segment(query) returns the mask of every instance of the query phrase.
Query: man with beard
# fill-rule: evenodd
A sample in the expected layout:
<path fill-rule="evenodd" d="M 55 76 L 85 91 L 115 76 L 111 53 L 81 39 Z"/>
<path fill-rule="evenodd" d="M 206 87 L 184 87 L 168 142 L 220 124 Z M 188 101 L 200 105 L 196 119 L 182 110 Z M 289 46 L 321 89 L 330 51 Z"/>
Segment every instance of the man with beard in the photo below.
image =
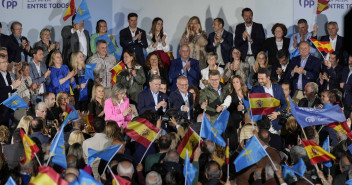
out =
<path fill-rule="evenodd" d="M 348 61 L 348 66 L 346 67 L 345 68 L 342 75 L 342 81 L 340 84 L 340 86 L 343 90 L 343 104 L 345 108 L 345 113 L 349 113 L 345 115 L 347 115 L 351 112 L 352 104 L 352 65 L 352 54 L 349 54 Z"/>
<path fill-rule="evenodd" d="M 339 62 L 339 53 L 335 51 L 329 55 L 329 59 L 328 60 L 324 60 L 324 64 L 322 68 L 322 72 L 319 75 L 319 80 L 318 82 L 320 87 L 319 88 L 320 92 L 327 90 L 338 89 L 341 91 L 340 87 L 340 83 L 342 79 L 342 73 L 344 68 Z"/>

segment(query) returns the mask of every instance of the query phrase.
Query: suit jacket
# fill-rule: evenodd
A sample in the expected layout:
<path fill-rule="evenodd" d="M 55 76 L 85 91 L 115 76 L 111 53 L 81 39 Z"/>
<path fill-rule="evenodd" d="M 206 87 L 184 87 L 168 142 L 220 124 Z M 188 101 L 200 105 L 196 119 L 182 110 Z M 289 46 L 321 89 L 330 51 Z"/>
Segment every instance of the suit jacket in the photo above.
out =
<path fill-rule="evenodd" d="M 280 78 L 280 80 L 278 80 L 278 75 L 276 71 L 278 68 L 282 68 L 281 64 L 280 63 L 276 63 L 272 68 L 271 73 L 271 80 L 273 80 L 277 81 L 278 84 L 280 84 L 284 82 L 289 82 L 290 76 L 288 75 L 291 75 L 287 73 L 289 70 L 291 66 L 291 62 L 290 61 L 287 65 L 285 72 L 284 70 Z"/>
<path fill-rule="evenodd" d="M 30 53 L 28 52 L 19 45 L 17 40 L 15 36 L 12 34 L 11 33 L 10 37 L 12 41 L 16 47 L 15 49 L 17 50 L 16 55 L 18 56 L 15 56 L 15 60 L 13 61 L 17 62 L 21 62 L 21 53 L 23 52 L 25 57 L 25 61 L 29 62 L 28 61 L 28 56 L 30 56 Z M 25 41 L 29 42 L 27 38 L 23 36 L 21 36 L 20 40 L 27 40 Z"/>
<path fill-rule="evenodd" d="M 174 109 L 178 110 L 179 114 L 184 116 L 186 118 L 188 117 L 187 114 L 188 113 L 183 111 L 182 112 L 181 107 L 186 104 L 185 101 L 184 101 L 180 91 L 178 90 L 171 92 L 169 98 L 169 107 Z M 196 119 L 193 116 L 193 109 L 194 105 L 193 98 L 193 94 L 188 92 L 188 96 L 190 116 L 190 120 L 193 121 Z"/>
<path fill-rule="evenodd" d="M 69 64 L 71 55 L 73 52 L 77 52 L 80 51 L 79 40 L 77 32 L 73 33 L 71 33 L 71 29 L 74 27 L 71 25 L 69 25 L 62 28 L 61 34 L 63 41 L 63 49 L 62 54 L 63 60 L 63 64 L 70 66 Z M 90 41 L 89 32 L 86 30 L 84 30 L 84 32 L 87 42 L 87 58 L 90 57 L 90 50 L 91 52 L 90 45 Z"/>
<path fill-rule="evenodd" d="M 345 67 L 343 71 L 342 78 L 342 82 L 344 83 L 343 92 L 343 103 L 345 107 L 351 107 L 352 101 L 352 75 L 348 76 L 348 75 L 350 71 L 348 67 Z"/>
<path fill-rule="evenodd" d="M 219 44 L 221 47 L 221 53 L 223 61 L 225 64 L 230 61 L 230 51 L 233 46 L 233 34 L 225 30 L 223 30 L 223 32 L 222 36 L 223 42 Z M 213 32 L 209 34 L 208 39 L 208 43 L 206 47 L 206 51 L 209 52 L 216 52 L 217 47 L 213 45 L 214 42 L 215 32 Z"/>
<path fill-rule="evenodd" d="M 301 107 L 308 107 L 308 100 L 307 98 L 303 98 L 299 101 L 298 106 Z M 315 108 L 313 107 L 320 105 L 318 104 L 322 104 L 320 99 L 317 97 L 314 99 L 314 101 L 311 108 Z"/>
<path fill-rule="evenodd" d="M 342 65 L 338 65 L 334 68 L 326 69 L 328 68 L 324 65 L 321 72 L 322 74 L 325 72 L 327 73 L 329 77 L 329 81 L 324 80 L 322 84 L 320 81 L 320 79 L 318 79 L 318 83 L 320 87 L 319 88 L 320 92 L 327 90 L 328 85 L 329 86 L 329 90 L 335 89 L 339 89 L 341 92 L 340 83 L 342 80 L 343 67 Z"/>
<path fill-rule="evenodd" d="M 12 41 L 12 39 L 7 35 L 1 34 L 0 32 L 0 46 L 2 47 L 6 47 L 8 52 L 8 58 L 9 62 L 15 61 L 19 61 L 21 60 L 20 55 L 20 51 L 18 49 L 18 45 L 16 40 L 16 43 Z"/>
<path fill-rule="evenodd" d="M 188 83 L 189 85 L 193 85 L 197 87 L 199 86 L 199 81 L 201 77 L 201 75 L 199 65 L 199 61 L 192 58 L 188 58 L 191 63 L 191 65 L 190 70 L 186 72 L 187 74 Z M 170 91 L 175 91 L 177 88 L 176 83 L 179 76 L 183 75 L 181 70 L 183 69 L 182 61 L 181 58 L 174 59 L 176 60 L 171 61 L 171 65 L 169 73 L 170 78 L 172 82 L 172 85 Z"/>
<path fill-rule="evenodd" d="M 120 36 L 120 45 L 121 45 L 123 49 L 122 53 L 123 53 L 127 50 L 131 50 L 135 52 L 136 58 L 138 63 L 144 67 L 145 65 L 145 60 L 144 56 L 143 49 L 145 49 L 149 46 L 148 45 L 146 37 L 146 32 L 143 30 L 139 28 L 137 28 L 136 33 L 137 35 L 140 31 L 142 33 L 141 40 L 133 40 L 131 32 L 129 28 L 129 27 L 122 29 L 119 34 Z M 121 61 L 123 61 L 123 54 L 121 57 Z"/>
<path fill-rule="evenodd" d="M 321 66 L 321 63 L 318 58 L 315 57 L 311 55 L 309 55 L 306 64 L 304 68 L 305 71 L 306 69 L 306 75 L 302 74 L 302 89 L 300 90 L 304 90 L 305 85 L 309 82 L 316 82 L 316 81 L 319 77 L 320 70 Z M 292 59 L 290 68 L 287 72 L 291 82 L 291 95 L 293 95 L 294 94 L 296 89 L 298 89 L 297 85 L 298 85 L 299 74 L 295 73 L 292 77 L 291 73 L 295 66 L 296 66 L 300 67 L 301 59 L 300 55 Z"/>
<path fill-rule="evenodd" d="M 163 114 L 163 109 L 161 106 L 158 110 L 154 110 L 156 105 L 154 101 L 152 93 L 150 89 L 151 88 L 148 88 L 140 93 L 139 92 L 138 99 L 139 100 L 137 106 L 137 107 L 139 115 L 143 114 L 146 110 L 150 110 L 157 111 L 159 115 Z M 166 101 L 168 101 L 168 96 L 162 92 L 159 91 L 158 98 L 158 103 L 164 99 Z"/>
<path fill-rule="evenodd" d="M 46 86 L 50 84 L 51 81 L 50 76 L 50 75 L 46 78 L 44 78 L 44 75 L 47 70 L 48 70 L 46 64 L 44 62 L 40 62 L 40 75 L 37 70 L 36 65 L 33 60 L 32 62 L 29 62 L 30 68 L 30 76 L 32 80 L 32 83 L 43 84 L 44 90 L 45 93 L 46 91 Z"/>
<path fill-rule="evenodd" d="M 254 57 L 256 57 L 256 56 L 262 47 L 262 45 L 265 40 L 265 35 L 264 30 L 262 24 L 257 23 L 253 22 L 252 27 L 251 35 L 250 35 L 253 41 L 251 45 L 251 47 Z M 240 48 L 241 52 L 241 57 L 242 61 L 245 61 L 246 55 L 247 57 L 248 47 L 248 40 L 243 40 L 242 33 L 246 30 L 245 23 L 241 23 L 236 26 L 235 35 L 235 46 Z"/>
<path fill-rule="evenodd" d="M 266 52 L 267 51 L 268 51 L 269 65 L 274 65 L 279 64 L 279 62 L 276 57 L 278 50 L 275 37 L 271 37 L 267 39 L 264 42 L 261 50 Z M 290 41 L 290 39 L 284 37 L 283 40 L 283 45 L 282 49 L 287 50 L 288 50 Z"/>
<path fill-rule="evenodd" d="M 34 133 L 30 135 L 30 139 L 31 138 L 35 137 L 39 139 L 39 141 L 43 144 L 50 144 L 50 138 L 42 133 L 40 132 L 34 132 Z"/>
<path fill-rule="evenodd" d="M 10 86 L 12 83 L 10 75 L 7 71 L 6 74 L 7 72 L 6 79 L 7 77 L 8 86 L 6 86 L 6 84 L 5 80 L 2 75 L 1 73 L 0 76 L 0 102 L 2 102 L 8 98 L 9 98 L 8 93 L 12 93 L 16 91 L 16 89 L 12 89 L 12 87 Z M 2 104 L 1 106 L 3 106 Z"/>
<path fill-rule="evenodd" d="M 344 37 L 337 35 L 337 39 L 335 49 L 335 51 L 339 53 L 339 57 L 340 63 L 341 64 L 344 66 L 347 66 L 348 64 L 348 55 L 343 46 L 344 41 Z M 320 38 L 321 41 L 330 41 L 329 35 L 325 35 Z M 326 53 L 323 51 L 321 52 L 325 55 Z"/>

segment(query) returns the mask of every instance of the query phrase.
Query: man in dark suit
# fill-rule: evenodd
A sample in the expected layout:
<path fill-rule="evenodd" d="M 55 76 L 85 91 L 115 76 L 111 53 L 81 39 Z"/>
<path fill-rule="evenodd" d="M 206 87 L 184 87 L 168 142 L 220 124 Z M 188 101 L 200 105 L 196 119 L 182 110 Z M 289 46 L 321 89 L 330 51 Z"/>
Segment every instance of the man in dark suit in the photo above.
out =
<path fill-rule="evenodd" d="M 268 119 L 272 120 L 272 127 L 276 130 L 280 130 L 282 126 L 278 124 L 278 121 L 277 116 L 281 114 L 287 107 L 287 102 L 282 88 L 281 85 L 275 84 L 272 83 L 270 79 L 270 72 L 265 68 L 260 68 L 258 71 L 258 81 L 260 85 L 257 85 L 252 88 L 252 93 L 267 93 L 269 94 L 276 99 L 280 101 L 280 105 L 275 111 L 268 115 Z"/>
<path fill-rule="evenodd" d="M 135 13 L 131 13 L 129 14 L 128 15 L 128 19 L 129 27 L 122 29 L 119 34 L 120 38 L 120 44 L 123 48 L 123 53 L 127 50 L 131 50 L 135 52 L 136 58 L 138 63 L 144 67 L 145 65 L 145 60 L 143 50 L 147 48 L 148 46 L 147 40 L 146 37 L 146 32 L 143 30 L 137 27 L 137 23 L 138 15 Z M 121 61 L 123 61 L 123 54 L 121 57 Z"/>
<path fill-rule="evenodd" d="M 157 75 L 152 75 L 149 81 L 149 84 L 150 88 L 148 88 L 140 93 L 139 92 L 138 98 L 138 102 L 137 107 L 139 115 L 143 114 L 146 110 L 152 110 L 158 112 L 159 115 L 163 115 L 165 113 L 167 106 L 168 96 L 160 91 L 161 77 Z"/>
<path fill-rule="evenodd" d="M 235 46 L 240 48 L 241 52 L 241 57 L 242 61 L 245 61 L 252 65 L 254 64 L 256 56 L 262 47 L 262 45 L 265 40 L 265 35 L 264 30 L 262 24 L 256 23 L 252 21 L 253 13 L 253 11 L 249 8 L 244 8 L 242 11 L 242 16 L 244 20 L 244 23 L 241 23 L 236 26 L 235 35 Z"/>
<path fill-rule="evenodd" d="M 179 52 L 182 58 L 178 58 L 172 61 L 171 62 L 170 71 L 169 75 L 171 80 L 172 80 L 172 85 L 170 90 L 171 92 L 176 90 L 177 89 L 176 84 L 177 78 L 182 75 L 187 77 L 189 85 L 193 85 L 197 87 L 199 86 L 199 83 L 201 76 L 199 65 L 199 61 L 189 57 L 190 55 L 190 49 L 188 45 L 182 45 Z"/>
<path fill-rule="evenodd" d="M 20 80 L 16 80 L 12 82 L 10 75 L 7 71 L 8 63 L 8 54 L 6 48 L 0 48 L 0 74 L 1 72 L 0 79 L 0 101 L 1 103 L 12 95 L 10 94 L 15 92 L 17 87 L 21 85 L 24 83 Z M 13 115 L 13 111 L 7 107 L 2 104 L 0 106 L 0 125 L 10 126 L 9 125 L 9 121 L 12 117 Z"/>
<path fill-rule="evenodd" d="M 319 91 L 318 85 L 314 82 L 309 82 L 305 85 L 304 89 L 304 93 L 305 97 L 301 99 L 298 103 L 299 108 L 300 107 L 303 107 L 318 108 L 319 105 L 322 104 L 320 98 L 317 96 Z"/>
<path fill-rule="evenodd" d="M 297 102 L 304 97 L 303 92 L 305 85 L 309 82 L 314 82 L 318 79 L 320 71 L 321 65 L 321 63 L 318 58 L 315 57 L 309 54 L 310 50 L 309 42 L 305 41 L 301 41 L 299 45 L 299 49 L 300 55 L 292 59 L 290 68 L 289 68 L 288 72 L 287 72 L 290 78 L 291 84 L 291 95 L 293 95 L 293 99 L 296 103 Z"/>
<path fill-rule="evenodd" d="M 89 33 L 88 31 L 84 29 L 84 21 L 77 23 L 74 22 L 75 16 L 75 14 L 72 18 L 72 25 L 69 25 L 62 28 L 61 34 L 63 41 L 63 52 L 62 50 L 63 61 L 65 65 L 69 66 L 70 58 L 72 53 L 80 51 L 83 53 L 85 59 L 89 57 L 91 52 L 90 49 L 90 40 Z"/>
<path fill-rule="evenodd" d="M 319 79 L 318 81 L 320 92 L 327 90 L 337 89 L 341 91 L 340 85 L 341 79 L 342 81 L 343 66 L 339 64 L 339 53 L 338 53 L 334 51 L 329 56 L 329 60 L 324 60 L 324 65 L 323 65 L 321 73 L 319 75 Z"/>
<path fill-rule="evenodd" d="M 2 25 L 0 21 L 0 47 L 6 47 L 9 55 L 8 57 L 10 62 L 15 62 L 13 61 L 17 60 L 16 61 L 21 59 L 16 59 L 16 55 L 17 56 L 20 56 L 19 51 L 17 49 L 17 44 L 14 43 L 8 35 L 5 35 L 1 33 L 2 29 Z"/>
<path fill-rule="evenodd" d="M 206 47 L 206 51 L 209 52 L 213 52 L 218 54 L 218 62 L 222 68 L 223 67 L 227 64 L 226 63 L 230 61 L 230 51 L 233 45 L 233 34 L 227 31 L 223 28 L 224 26 L 224 22 L 222 18 L 215 18 L 212 25 L 214 32 L 210 33 L 208 37 L 208 43 Z"/>
<path fill-rule="evenodd" d="M 279 62 L 278 64 L 274 64 L 274 65 L 271 72 L 271 79 L 272 81 L 276 81 L 277 83 L 281 84 L 284 82 L 288 82 L 289 80 L 289 76 L 288 78 L 287 71 L 289 70 L 290 66 L 289 57 L 290 55 L 287 49 L 283 49 L 278 51 L 276 57 Z"/>
<path fill-rule="evenodd" d="M 16 21 L 11 24 L 11 29 L 12 35 L 11 33 L 10 37 L 13 43 L 15 43 L 17 52 L 16 51 L 17 56 L 15 56 L 15 58 L 14 62 L 29 61 L 30 52 L 31 48 L 30 44 L 27 38 L 23 36 L 22 35 L 22 24 L 19 22 Z"/>
<path fill-rule="evenodd" d="M 44 129 L 43 125 L 44 123 L 42 118 L 35 118 L 31 121 L 30 125 L 33 132 L 29 137 L 31 138 L 35 137 L 39 139 L 42 144 L 50 144 L 50 138 L 47 136 L 43 134 L 43 129 Z"/>
<path fill-rule="evenodd" d="M 177 79 L 177 83 L 176 84 L 178 89 L 175 91 L 171 92 L 170 96 L 169 97 L 169 104 L 170 108 L 172 108 L 178 110 L 179 114 L 187 118 L 192 121 L 195 121 L 195 118 L 193 116 L 193 108 L 194 104 L 193 99 L 193 94 L 188 92 L 188 81 L 187 77 L 183 76 L 179 76 Z"/>
<path fill-rule="evenodd" d="M 352 111 L 352 73 L 352 54 L 350 54 L 348 58 L 348 66 L 344 68 L 343 72 L 342 77 L 341 87 L 343 88 L 343 102 L 345 109 L 345 113 L 347 110 L 348 114 L 347 115 L 349 116 L 351 111 Z"/>

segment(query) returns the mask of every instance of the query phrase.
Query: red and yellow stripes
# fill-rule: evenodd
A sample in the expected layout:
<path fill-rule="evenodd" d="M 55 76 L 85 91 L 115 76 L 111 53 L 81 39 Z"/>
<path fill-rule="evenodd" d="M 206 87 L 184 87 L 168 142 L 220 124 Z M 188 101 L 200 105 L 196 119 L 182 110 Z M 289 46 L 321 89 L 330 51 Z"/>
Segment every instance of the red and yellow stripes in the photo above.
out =
<path fill-rule="evenodd" d="M 24 148 L 24 158 L 21 162 L 22 164 L 26 164 L 30 162 L 33 158 L 38 151 L 39 153 L 39 148 L 37 146 L 28 136 L 23 130 L 24 129 L 20 129 L 20 133 Z"/>
<path fill-rule="evenodd" d="M 70 17 L 74 15 L 76 11 L 75 7 L 75 3 L 74 0 L 71 0 L 69 5 L 64 15 L 63 20 L 65 21 Z"/>
<path fill-rule="evenodd" d="M 305 149 L 312 164 L 312 165 L 316 164 L 320 162 L 328 161 L 336 158 L 334 156 L 325 150 L 321 147 L 316 144 L 313 141 L 307 140 L 304 141 L 302 141 L 302 145 L 303 145 Z"/>
<path fill-rule="evenodd" d="M 122 61 L 120 62 L 109 71 L 112 73 L 111 78 L 111 84 L 114 85 L 116 84 L 116 77 L 121 71 L 125 69 L 125 66 L 123 62 Z"/>
<path fill-rule="evenodd" d="M 316 14 L 319 14 L 324 11 L 328 9 L 329 7 L 329 1 L 331 0 L 318 0 L 317 5 L 317 9 Z"/>
<path fill-rule="evenodd" d="M 186 134 L 183 138 L 177 149 L 178 153 L 179 153 L 181 158 L 185 159 L 186 157 L 186 152 L 188 149 L 188 155 L 191 159 L 192 158 L 193 152 L 199 145 L 199 143 L 201 140 L 201 138 L 190 128 L 189 128 Z"/>
<path fill-rule="evenodd" d="M 312 39 L 310 39 L 319 51 L 324 51 L 326 53 L 332 53 L 334 51 L 330 42 L 331 41 L 321 41 L 314 39 L 310 38 Z"/>
<path fill-rule="evenodd" d="M 68 185 L 68 182 L 61 178 L 59 174 L 49 166 L 40 166 L 38 175 L 36 177 L 32 177 L 29 183 L 29 185 L 39 185 L 43 184 L 60 185 Z"/>
<path fill-rule="evenodd" d="M 270 114 L 274 111 L 275 111 L 278 106 L 280 105 L 280 101 L 272 97 L 270 94 L 266 93 L 252 93 L 250 94 L 249 95 L 250 106 L 252 113 L 252 115 L 266 115 Z"/>
<path fill-rule="evenodd" d="M 225 152 L 226 162 L 227 166 L 229 163 L 229 139 L 227 139 Z"/>
<path fill-rule="evenodd" d="M 351 131 L 346 122 L 346 121 L 340 123 L 338 122 L 336 122 L 328 124 L 326 125 L 332 128 L 338 132 L 345 134 L 349 139 L 352 139 L 352 135 Z"/>
<path fill-rule="evenodd" d="M 147 120 L 143 118 L 138 118 L 138 119 L 132 122 L 128 123 L 128 124 L 125 130 L 125 133 L 133 139 L 139 143 L 143 145 L 147 148 L 152 143 L 154 139 L 157 135 L 159 132 L 161 130 L 152 124 Z"/>

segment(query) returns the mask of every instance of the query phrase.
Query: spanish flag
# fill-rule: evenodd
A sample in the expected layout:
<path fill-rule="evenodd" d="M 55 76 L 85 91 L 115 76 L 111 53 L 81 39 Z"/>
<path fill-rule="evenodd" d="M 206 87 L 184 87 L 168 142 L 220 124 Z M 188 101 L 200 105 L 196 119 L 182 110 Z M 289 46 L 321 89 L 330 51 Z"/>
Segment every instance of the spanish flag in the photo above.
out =
<path fill-rule="evenodd" d="M 38 151 L 39 153 L 39 148 L 37 146 L 28 136 L 24 131 L 23 129 L 20 129 L 20 133 L 24 148 L 24 159 L 20 162 L 25 165 L 26 164 L 30 162 L 33 158 Z"/>
<path fill-rule="evenodd" d="M 321 147 L 316 144 L 313 141 L 307 140 L 304 141 L 302 141 L 302 145 L 303 145 L 307 153 L 312 165 L 314 165 L 320 162 L 328 161 L 336 158 L 334 156 L 325 150 Z"/>
<path fill-rule="evenodd" d="M 39 168 L 39 172 L 37 176 L 30 179 L 29 185 L 41 185 L 45 184 L 56 185 L 68 185 L 69 183 L 60 177 L 60 173 L 59 175 L 55 170 L 48 166 L 40 166 Z"/>
<path fill-rule="evenodd" d="M 352 139 L 352 135 L 351 131 L 346 122 L 347 121 L 342 122 L 336 122 L 328 124 L 326 125 L 332 128 L 338 132 L 345 134 L 349 139 Z"/>
<path fill-rule="evenodd" d="M 123 62 L 122 61 L 120 62 L 109 71 L 112 73 L 111 78 L 111 84 L 114 85 L 116 84 L 116 77 L 121 71 L 125 69 L 125 66 Z"/>
<path fill-rule="evenodd" d="M 83 117 L 86 122 L 86 124 L 88 128 L 88 132 L 91 132 L 89 133 L 94 132 L 95 132 L 93 125 L 92 127 L 93 120 L 93 116 L 94 115 L 91 114 L 87 115 Z"/>
<path fill-rule="evenodd" d="M 188 155 L 191 159 L 192 157 L 193 151 L 198 147 L 201 140 L 202 140 L 197 133 L 194 132 L 193 129 L 189 128 L 186 134 L 183 138 L 177 149 L 178 154 L 179 153 L 181 158 L 185 159 L 186 157 L 186 152 L 188 149 Z"/>
<path fill-rule="evenodd" d="M 227 140 L 225 152 L 226 162 L 227 165 L 229 165 L 229 137 Z"/>
<path fill-rule="evenodd" d="M 147 148 L 151 145 L 158 134 L 160 130 L 160 129 L 155 126 L 147 120 L 143 118 L 139 118 L 134 121 L 129 123 L 128 124 L 124 132 L 130 137 Z"/>
<path fill-rule="evenodd" d="M 271 96 L 270 94 L 266 93 L 250 93 L 249 96 L 250 106 L 252 113 L 252 115 L 266 115 L 270 114 L 275 111 L 280 104 L 280 101 Z"/>
<path fill-rule="evenodd" d="M 323 50 L 326 53 L 332 53 L 334 51 L 331 45 L 330 41 L 319 41 L 315 39 L 311 39 L 313 38 L 309 39 L 311 40 L 318 50 L 322 52 Z"/>
<path fill-rule="evenodd" d="M 317 4 L 317 8 L 316 13 L 317 15 L 326 10 L 329 8 L 329 1 L 331 0 L 318 0 Z"/>
<path fill-rule="evenodd" d="M 75 4 L 74 0 L 71 0 L 69 5 L 67 9 L 63 18 L 64 22 L 65 21 L 70 17 L 74 15 L 76 13 Z"/>
<path fill-rule="evenodd" d="M 112 181 L 112 185 L 131 185 L 131 182 L 117 175 L 113 174 L 112 173 L 113 178 Z M 119 182 L 116 182 L 117 181 Z"/>

